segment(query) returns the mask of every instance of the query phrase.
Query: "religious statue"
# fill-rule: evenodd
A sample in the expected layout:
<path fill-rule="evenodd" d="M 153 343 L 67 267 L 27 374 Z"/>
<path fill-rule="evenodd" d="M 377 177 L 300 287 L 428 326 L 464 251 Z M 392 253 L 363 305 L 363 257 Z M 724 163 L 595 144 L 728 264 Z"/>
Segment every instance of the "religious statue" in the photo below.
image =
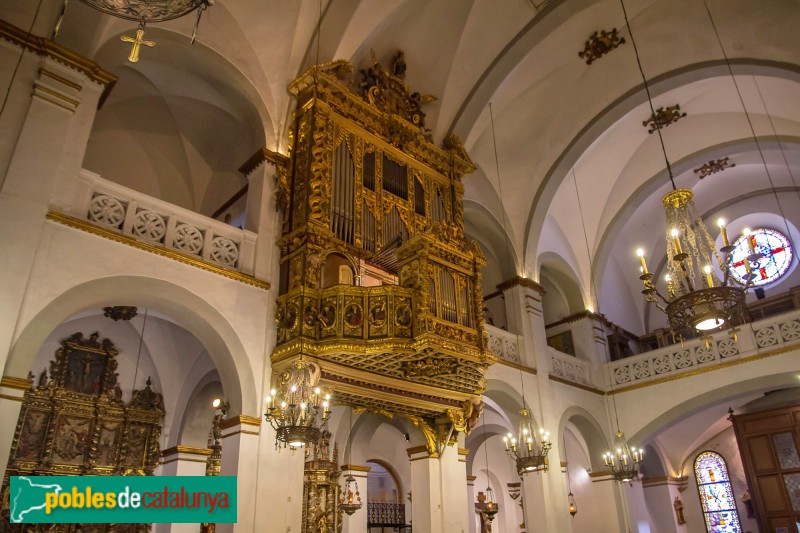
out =
<path fill-rule="evenodd" d="M 678 496 L 676 496 L 673 505 L 675 511 L 677 523 L 679 525 L 684 525 L 686 522 L 684 514 L 684 506 L 682 502 Z"/>
<path fill-rule="evenodd" d="M 746 489 L 742 495 L 741 499 L 745 506 L 748 518 L 753 518 L 754 514 L 754 509 L 752 499 L 748 489 Z"/>

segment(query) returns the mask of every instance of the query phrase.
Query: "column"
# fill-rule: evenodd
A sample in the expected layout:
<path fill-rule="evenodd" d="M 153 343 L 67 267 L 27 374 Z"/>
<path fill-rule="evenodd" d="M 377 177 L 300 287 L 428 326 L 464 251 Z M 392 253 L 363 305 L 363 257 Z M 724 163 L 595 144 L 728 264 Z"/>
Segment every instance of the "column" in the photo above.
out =
<path fill-rule="evenodd" d="M 414 533 L 437 533 L 441 530 L 442 516 L 441 496 L 439 480 L 438 454 L 430 454 L 424 445 L 407 449 L 411 470 L 412 510 L 411 514 Z"/>
<path fill-rule="evenodd" d="M 653 523 L 658 524 L 659 532 L 668 533 L 684 533 L 688 530 L 685 524 L 679 524 L 675 507 L 676 497 L 680 503 L 681 508 L 683 511 L 683 499 L 687 495 L 681 495 L 679 487 L 686 487 L 686 481 L 670 477 L 665 479 L 658 479 L 650 481 L 643 481 L 642 486 L 644 495 Z"/>
<path fill-rule="evenodd" d="M 630 533 L 650 533 L 653 523 L 646 501 L 643 487 L 641 482 L 635 482 L 622 484 L 629 523 L 629 529 Z"/>
<path fill-rule="evenodd" d="M 285 175 L 286 156 L 264 148 L 255 153 L 240 169 L 247 177 L 248 182 L 245 229 L 254 232 L 257 236 L 257 240 L 254 244 L 256 256 L 254 275 L 261 279 L 273 279 L 273 263 L 277 263 L 279 248 L 274 245 L 280 236 L 281 228 L 281 222 L 283 213 L 275 209 L 279 177 Z"/>
<path fill-rule="evenodd" d="M 368 474 L 372 467 L 364 465 L 341 465 L 342 473 L 340 479 L 340 486 L 344 487 L 344 480 L 348 475 L 352 475 L 356 480 L 360 494 L 362 503 L 362 508 L 350 516 L 343 514 L 343 533 L 367 533 L 368 516 L 367 501 L 367 490 Z M 398 495 L 402 498 L 404 495 Z"/>
<path fill-rule="evenodd" d="M 556 437 L 561 414 L 553 404 L 549 377 L 550 361 L 542 309 L 542 298 L 545 289 L 531 279 L 516 277 L 499 285 L 505 296 L 510 329 L 512 322 L 523 337 L 524 352 L 520 358 L 522 363 L 536 368 L 535 388 L 528 386 L 525 392 L 528 406 L 539 424 L 551 433 L 554 439 L 548 456 L 551 468 L 556 469 L 560 462 L 560 443 Z M 570 531 L 570 517 L 566 503 L 568 494 L 564 476 L 552 472 L 545 474 L 528 473 L 522 477 L 525 497 L 525 521 L 527 527 L 541 526 L 542 531 Z"/>
<path fill-rule="evenodd" d="M 258 471 L 255 461 L 258 457 L 259 448 L 260 418 L 243 415 L 237 415 L 224 420 L 220 425 L 222 432 L 222 449 L 221 476 L 237 476 L 237 524 L 217 524 L 217 531 L 225 532 L 234 531 L 248 532 L 259 530 L 259 526 L 255 519 L 255 512 L 258 502 L 263 496 L 257 498 L 258 488 Z"/>
<path fill-rule="evenodd" d="M 628 524 L 624 501 L 624 494 L 622 485 L 618 482 L 607 472 L 589 473 L 592 482 L 591 487 L 591 497 L 593 505 L 594 517 L 593 523 L 605 523 L 610 525 L 615 524 L 618 531 L 629 532 Z M 576 501 L 578 508 L 578 514 L 576 518 L 581 516 L 581 501 Z M 582 521 L 579 523 L 587 523 Z"/>
<path fill-rule="evenodd" d="M 467 497 L 466 456 L 467 450 L 448 446 L 440 457 L 437 453 L 430 454 L 424 445 L 407 449 L 411 466 L 412 498 L 412 522 L 415 533 L 466 533 L 469 529 L 469 521 L 472 515 L 467 513 L 470 503 Z"/>
<path fill-rule="evenodd" d="M 205 476 L 206 462 L 211 453 L 211 449 L 205 448 L 188 447 L 179 445 L 162 451 L 162 460 L 157 475 L 172 476 Z M 154 533 L 197 533 L 201 525 L 196 523 L 177 523 L 173 524 L 154 524 Z"/>
<path fill-rule="evenodd" d="M 475 484 L 476 476 L 467 476 L 467 488 L 468 510 L 469 533 L 477 533 L 475 514 L 475 504 L 477 501 L 477 494 L 475 490 Z"/>

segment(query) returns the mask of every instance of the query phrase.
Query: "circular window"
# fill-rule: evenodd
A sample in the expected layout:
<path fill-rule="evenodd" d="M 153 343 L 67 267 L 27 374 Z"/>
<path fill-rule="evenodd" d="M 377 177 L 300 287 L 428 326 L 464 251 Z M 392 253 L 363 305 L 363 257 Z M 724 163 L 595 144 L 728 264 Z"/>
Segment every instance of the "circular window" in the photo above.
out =
<path fill-rule="evenodd" d="M 759 228 L 752 231 L 749 236 L 750 244 L 747 236 L 742 235 L 733 243 L 734 249 L 730 255 L 731 272 L 734 278 L 742 284 L 746 282 L 748 271 L 747 258 L 752 255 L 751 249 L 762 257 L 750 262 L 750 270 L 755 276 L 751 284 L 758 286 L 766 285 L 776 281 L 787 272 L 791 264 L 793 257 L 791 245 L 787 236 L 780 232 L 773 229 Z"/>

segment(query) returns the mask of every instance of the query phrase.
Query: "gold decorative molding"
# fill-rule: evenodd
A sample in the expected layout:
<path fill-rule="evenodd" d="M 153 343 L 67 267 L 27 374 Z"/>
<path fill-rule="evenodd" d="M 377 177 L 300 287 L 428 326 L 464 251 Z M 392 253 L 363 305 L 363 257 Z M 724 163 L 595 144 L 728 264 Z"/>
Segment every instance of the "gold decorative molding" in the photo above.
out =
<path fill-rule="evenodd" d="M 358 465 L 348 464 L 344 464 L 339 467 L 342 472 L 348 471 L 357 472 L 362 472 L 366 473 L 371 471 L 371 466 Z"/>
<path fill-rule="evenodd" d="M 255 287 L 264 290 L 269 290 L 271 283 L 240 272 L 224 268 L 204 261 L 195 257 L 172 250 L 166 249 L 147 243 L 139 241 L 131 237 L 97 226 L 86 220 L 50 210 L 46 215 L 46 219 L 63 225 L 77 229 L 142 250 L 208 271 Z"/>
<path fill-rule="evenodd" d="M 620 387 L 610 391 L 606 394 L 619 394 L 655 385 L 690 377 L 758 360 L 782 354 L 800 349 L 800 344 L 792 344 L 794 345 L 784 347 L 766 352 L 727 362 L 714 366 L 701 368 L 684 373 L 667 376 L 654 380 Z"/>
<path fill-rule="evenodd" d="M 667 484 L 675 484 L 682 485 L 688 482 L 688 476 L 658 476 L 660 477 L 646 478 L 642 480 L 642 485 L 645 487 L 662 485 Z"/>
<path fill-rule="evenodd" d="M 536 368 L 530 367 L 517 363 L 512 362 L 501 358 L 496 359 L 496 363 L 511 367 L 533 375 L 539 374 Z"/>
<path fill-rule="evenodd" d="M 468 482 L 474 482 L 477 478 L 477 476 L 467 476 L 467 478 L 466 478 Z"/>
<path fill-rule="evenodd" d="M 519 286 L 531 289 L 545 295 L 546 291 L 543 286 L 531 279 L 519 276 L 516 276 L 508 280 L 502 282 L 496 286 L 498 290 L 502 291 Z"/>
<path fill-rule="evenodd" d="M 264 162 L 268 162 L 277 167 L 281 168 L 285 168 L 288 166 L 289 160 L 288 156 L 264 147 L 258 150 L 244 163 L 239 167 L 238 171 L 246 176 L 252 172 Z"/>
<path fill-rule="evenodd" d="M 4 20 L 0 19 L 0 37 L 16 45 L 24 48 L 38 55 L 48 57 L 84 74 L 92 81 L 105 86 L 103 94 L 100 101 L 102 102 L 118 79 L 116 76 L 105 70 L 97 63 L 74 52 L 48 39 L 31 35 L 27 32 L 11 24 Z"/>
<path fill-rule="evenodd" d="M 612 472 L 608 470 L 603 470 L 605 471 L 592 472 L 588 472 L 589 477 L 593 479 L 605 477 L 610 477 L 608 478 L 613 479 L 612 476 Z"/>
<path fill-rule="evenodd" d="M 407 454 L 411 461 L 422 459 L 431 459 L 438 458 L 439 454 L 435 452 L 430 451 L 427 445 L 421 445 L 415 447 L 407 448 Z M 427 454 L 423 457 L 412 458 L 414 455 L 423 454 L 421 453 Z"/>
<path fill-rule="evenodd" d="M 578 383 L 553 375 L 549 375 L 549 379 L 553 381 L 577 388 L 599 395 L 604 396 L 607 394 L 603 391 L 590 386 Z"/>
<path fill-rule="evenodd" d="M 254 417 L 246 415 L 237 415 L 225 419 L 220 422 L 220 429 L 228 429 L 240 425 L 244 426 L 246 425 L 259 427 L 261 425 L 262 419 L 259 417 Z"/>
<path fill-rule="evenodd" d="M 462 456 L 466 456 L 469 454 L 469 450 L 464 448 L 458 448 L 458 455 Z"/>
<path fill-rule="evenodd" d="M 0 382 L 0 387 L 6 387 L 6 388 L 24 391 L 31 388 L 32 384 L 28 379 L 10 376 L 3 376 Z"/>
<path fill-rule="evenodd" d="M 201 448 L 178 445 L 170 448 L 166 449 L 161 452 L 161 456 L 164 457 L 180 453 L 190 454 L 194 455 L 211 456 L 212 450 L 208 448 Z"/>

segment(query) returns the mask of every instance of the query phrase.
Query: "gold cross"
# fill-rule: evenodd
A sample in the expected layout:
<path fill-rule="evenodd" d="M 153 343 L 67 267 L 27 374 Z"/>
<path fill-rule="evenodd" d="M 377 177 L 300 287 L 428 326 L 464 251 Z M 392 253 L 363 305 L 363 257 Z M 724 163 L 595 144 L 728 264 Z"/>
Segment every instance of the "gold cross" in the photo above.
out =
<path fill-rule="evenodd" d="M 155 41 L 143 40 L 144 30 L 140 28 L 137 30 L 135 38 L 127 36 L 121 36 L 121 40 L 124 42 L 132 43 L 133 45 L 131 52 L 128 58 L 130 62 L 139 62 L 139 54 L 140 46 L 143 45 L 150 47 L 155 46 Z"/>

